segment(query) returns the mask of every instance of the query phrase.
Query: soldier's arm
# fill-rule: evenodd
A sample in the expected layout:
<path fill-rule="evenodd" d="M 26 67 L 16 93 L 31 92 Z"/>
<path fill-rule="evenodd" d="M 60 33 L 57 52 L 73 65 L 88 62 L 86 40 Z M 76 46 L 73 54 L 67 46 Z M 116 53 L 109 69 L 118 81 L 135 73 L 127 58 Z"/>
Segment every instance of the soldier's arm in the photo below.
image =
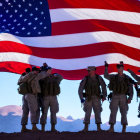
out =
<path fill-rule="evenodd" d="M 60 83 L 63 79 L 63 77 L 59 74 L 55 74 L 56 79 L 57 77 L 57 81 L 60 85 Z"/>
<path fill-rule="evenodd" d="M 106 99 L 107 93 L 106 85 L 105 82 L 101 76 L 99 76 L 99 80 L 102 90 L 103 98 Z"/>
<path fill-rule="evenodd" d="M 17 85 L 20 85 L 22 82 L 23 76 L 21 75 L 18 81 Z"/>
<path fill-rule="evenodd" d="M 27 81 L 31 75 L 31 73 L 29 73 L 22 78 L 22 82 L 27 82 Z"/>
<path fill-rule="evenodd" d="M 80 83 L 80 85 L 78 91 L 79 97 L 81 101 L 83 98 L 83 92 L 86 81 L 86 78 L 84 78 Z"/>
<path fill-rule="evenodd" d="M 129 99 L 127 100 L 132 100 L 133 96 L 133 85 L 130 81 L 129 83 L 129 87 L 128 91 Z M 128 78 L 130 79 L 129 75 Z"/>
<path fill-rule="evenodd" d="M 135 80 L 140 81 L 140 77 L 135 74 L 132 70 L 128 69 L 128 71 L 132 76 Z"/>
<path fill-rule="evenodd" d="M 108 72 L 108 68 L 106 67 L 105 66 L 104 77 L 105 78 L 109 80 L 114 76 L 113 74 L 109 74 Z"/>

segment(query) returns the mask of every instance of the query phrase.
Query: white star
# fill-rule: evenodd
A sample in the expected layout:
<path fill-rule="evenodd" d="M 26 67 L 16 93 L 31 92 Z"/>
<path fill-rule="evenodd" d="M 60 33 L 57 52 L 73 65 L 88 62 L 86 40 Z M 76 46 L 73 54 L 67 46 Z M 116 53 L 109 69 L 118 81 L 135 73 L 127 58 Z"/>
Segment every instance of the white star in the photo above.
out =
<path fill-rule="evenodd" d="M 8 24 L 8 26 L 11 26 L 11 24 Z"/>
<path fill-rule="evenodd" d="M 30 8 L 32 5 L 30 2 L 29 4 Z"/>
<path fill-rule="evenodd" d="M 14 27 L 10 28 L 13 30 L 16 28 Z"/>
<path fill-rule="evenodd" d="M 31 13 L 30 16 L 33 16 L 33 13 Z"/>
<path fill-rule="evenodd" d="M 14 17 L 12 16 L 14 15 L 10 15 L 10 18 Z"/>
<path fill-rule="evenodd" d="M 36 20 L 38 20 L 37 16 L 35 19 Z"/>
<path fill-rule="evenodd" d="M 19 32 L 17 31 L 14 33 L 19 34 Z"/>
<path fill-rule="evenodd" d="M 5 28 L 5 26 L 2 26 L 2 28 Z"/>
<path fill-rule="evenodd" d="M 3 15 L 0 15 L 0 17 L 3 17 Z"/>
<path fill-rule="evenodd" d="M 6 22 L 6 19 L 4 19 L 3 22 Z"/>
<path fill-rule="evenodd" d="M 30 35 L 32 33 L 28 32 L 27 35 Z"/>
<path fill-rule="evenodd" d="M 10 12 L 8 11 L 10 10 L 6 10 L 6 13 Z"/>
<path fill-rule="evenodd" d="M 18 7 L 20 8 L 21 6 L 19 3 Z"/>
<path fill-rule="evenodd" d="M 22 1 L 25 2 L 25 0 Z"/>
<path fill-rule="evenodd" d="M 9 2 L 9 0 L 4 0 L 7 2 Z"/>
<path fill-rule="evenodd" d="M 2 6 L 2 3 L 0 3 L 0 6 Z"/>
<path fill-rule="evenodd" d="M 38 32 L 38 34 L 41 34 L 41 32 Z"/>
<path fill-rule="evenodd" d="M 18 26 L 22 25 L 20 24 L 20 23 L 16 25 Z"/>
<path fill-rule="evenodd" d="M 20 13 L 19 17 L 23 17 L 22 13 L 21 15 Z"/>
<path fill-rule="evenodd" d="M 25 30 L 27 28 L 23 27 L 22 30 Z"/>
<path fill-rule="evenodd" d="M 17 22 L 17 20 L 15 19 L 12 21 Z"/>
<path fill-rule="evenodd" d="M 42 3 L 44 2 L 40 2 L 40 5 L 44 4 Z"/>
<path fill-rule="evenodd" d="M 29 10 L 27 9 L 23 10 L 26 12 Z"/>
<path fill-rule="evenodd" d="M 35 30 L 38 28 L 36 27 L 32 28 Z"/>
<path fill-rule="evenodd" d="M 37 11 L 38 9 L 36 6 L 35 10 Z"/>
<path fill-rule="evenodd" d="M 42 11 L 41 14 L 42 15 L 45 13 Z"/>
<path fill-rule="evenodd" d="M 47 29 L 47 27 L 44 27 L 44 29 Z"/>
<path fill-rule="evenodd" d="M 24 21 L 27 21 L 27 19 L 24 19 Z"/>
<path fill-rule="evenodd" d="M 41 25 L 44 23 L 40 22 L 40 26 Z"/>
<path fill-rule="evenodd" d="M 15 13 L 19 12 L 17 11 L 19 10 L 15 10 Z"/>
<path fill-rule="evenodd" d="M 31 21 L 29 24 L 28 22 L 28 25 L 32 25 Z"/>

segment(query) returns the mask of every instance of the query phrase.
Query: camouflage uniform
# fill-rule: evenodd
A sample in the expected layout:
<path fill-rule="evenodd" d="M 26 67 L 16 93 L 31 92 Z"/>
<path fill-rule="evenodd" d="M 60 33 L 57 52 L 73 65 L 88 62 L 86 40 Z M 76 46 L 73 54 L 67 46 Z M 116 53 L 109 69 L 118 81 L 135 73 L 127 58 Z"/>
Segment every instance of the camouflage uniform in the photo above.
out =
<path fill-rule="evenodd" d="M 102 123 L 101 120 L 101 113 L 102 109 L 101 104 L 101 100 L 100 93 L 98 93 L 99 95 L 100 96 L 94 95 L 94 93 L 93 93 L 90 100 L 89 101 L 86 97 L 86 100 L 84 104 L 84 108 L 85 114 L 84 122 L 85 124 L 89 124 L 90 122 L 90 118 L 92 110 L 92 107 L 95 114 L 95 118 L 96 124 L 100 124 Z M 100 79 L 99 80 L 100 85 L 102 89 L 103 98 L 105 99 L 107 95 L 106 86 L 106 85 L 102 77 L 100 76 L 98 76 L 98 79 L 95 77 L 97 76 L 93 76 L 92 78 L 93 82 L 96 82 L 94 83 L 98 82 L 97 80 Z M 81 81 L 78 92 L 79 94 L 80 99 L 82 100 L 83 98 L 83 91 L 85 88 L 86 81 L 86 77 Z"/>
<path fill-rule="evenodd" d="M 57 81 L 58 86 L 63 78 L 61 75 L 57 74 L 56 75 L 56 76 L 52 78 L 50 75 L 43 79 L 41 81 L 43 88 L 41 89 L 43 94 L 43 106 L 44 110 L 41 117 L 40 122 L 42 125 L 46 124 L 48 110 L 50 106 L 51 118 L 51 124 L 56 124 L 57 122 L 56 118 L 56 114 L 59 110 L 59 106 L 57 98 L 56 93 L 54 93 L 53 86 L 49 86 L 49 90 L 47 84 L 54 83 L 51 80 L 53 79 L 56 83 Z M 43 83 L 47 80 L 49 80 L 49 83 L 45 84 L 47 83 Z"/>
<path fill-rule="evenodd" d="M 40 119 L 40 111 L 42 111 L 42 114 L 44 109 L 43 109 L 43 96 L 42 93 L 39 93 L 37 97 L 37 102 L 38 102 L 38 110 L 37 110 L 37 122 L 39 122 L 39 119 Z M 48 76 L 48 73 L 46 71 L 41 71 L 37 76 L 35 80 L 39 83 L 37 85 L 39 85 L 39 87 L 38 87 L 41 92 L 40 84 L 39 82 L 40 80 Z M 40 110 L 40 109 L 42 109 Z"/>
<path fill-rule="evenodd" d="M 22 110 L 23 108 L 23 113 L 22 117 L 21 122 L 22 125 L 26 125 L 28 120 L 28 115 L 30 111 L 31 118 L 31 122 L 32 124 L 36 124 L 38 123 L 37 120 L 37 111 L 38 107 L 37 98 L 37 93 L 40 93 L 40 89 L 37 89 L 38 86 L 36 86 L 37 84 L 37 80 L 36 82 L 35 77 L 38 75 L 33 73 L 33 72 L 30 72 L 30 73 L 26 75 L 22 78 L 21 77 L 20 82 L 27 82 L 32 90 L 32 93 L 28 93 L 23 96 L 23 103 Z"/>
<path fill-rule="evenodd" d="M 118 108 L 120 109 L 121 117 L 121 124 L 124 125 L 128 125 L 127 119 L 127 115 L 128 107 L 127 98 L 126 94 L 114 93 L 113 91 L 112 98 L 110 105 L 110 109 L 111 111 L 109 124 L 114 125 L 116 122 L 116 117 L 118 109 Z M 129 96 L 128 100 L 132 100 L 133 94 L 133 87 L 131 83 L 129 81 L 128 89 L 128 93 L 127 93 Z M 108 68 L 105 68 L 105 70 L 104 77 L 109 80 L 111 80 L 111 78 L 113 78 L 117 75 L 113 74 L 108 74 Z M 131 78 L 130 77 L 126 75 L 121 76 L 119 74 L 118 77 L 118 81 L 122 82 L 120 81 L 124 80 L 125 76 L 126 76 L 127 79 Z"/>

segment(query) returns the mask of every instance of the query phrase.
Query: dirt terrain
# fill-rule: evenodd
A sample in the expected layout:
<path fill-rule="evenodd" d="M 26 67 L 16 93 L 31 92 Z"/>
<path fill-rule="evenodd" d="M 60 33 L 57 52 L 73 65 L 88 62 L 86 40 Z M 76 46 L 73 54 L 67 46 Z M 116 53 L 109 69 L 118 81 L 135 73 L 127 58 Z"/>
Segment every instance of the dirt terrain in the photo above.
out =
<path fill-rule="evenodd" d="M 47 132 L 41 133 L 43 132 L 33 133 L 10 133 L 12 134 L 4 133 L 0 133 L 0 140 L 87 140 L 85 139 L 90 140 L 140 140 L 140 133 L 123 133 L 125 134 L 119 133 L 109 133 L 104 131 L 102 132 L 89 132 L 85 133 L 79 132 L 74 133 L 70 132 L 55 133 L 51 132 Z"/>

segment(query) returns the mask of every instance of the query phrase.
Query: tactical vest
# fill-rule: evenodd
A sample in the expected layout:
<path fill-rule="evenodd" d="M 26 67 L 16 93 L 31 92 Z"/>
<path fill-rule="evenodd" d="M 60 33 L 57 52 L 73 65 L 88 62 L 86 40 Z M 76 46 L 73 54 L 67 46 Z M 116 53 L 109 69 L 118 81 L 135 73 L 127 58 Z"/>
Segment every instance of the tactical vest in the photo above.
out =
<path fill-rule="evenodd" d="M 60 94 L 60 87 L 55 77 L 52 75 L 53 76 L 49 76 L 43 79 L 42 83 L 41 81 L 42 85 L 40 86 L 43 88 L 41 88 L 43 96 L 55 96 L 59 94 Z"/>
<path fill-rule="evenodd" d="M 91 98 L 94 94 L 95 95 L 99 97 L 100 97 L 101 92 L 99 79 L 99 75 L 96 75 L 96 80 L 93 80 L 90 76 L 86 76 L 86 80 L 85 87 L 84 86 L 86 96 L 88 100 L 91 100 Z"/>
<path fill-rule="evenodd" d="M 123 77 L 120 81 L 119 79 L 119 75 L 118 74 L 114 76 L 110 79 L 110 82 L 108 86 L 111 91 L 113 91 L 114 94 L 123 94 L 127 95 L 128 94 L 129 86 L 129 80 L 125 74 L 124 75 L 124 79 Z"/>

